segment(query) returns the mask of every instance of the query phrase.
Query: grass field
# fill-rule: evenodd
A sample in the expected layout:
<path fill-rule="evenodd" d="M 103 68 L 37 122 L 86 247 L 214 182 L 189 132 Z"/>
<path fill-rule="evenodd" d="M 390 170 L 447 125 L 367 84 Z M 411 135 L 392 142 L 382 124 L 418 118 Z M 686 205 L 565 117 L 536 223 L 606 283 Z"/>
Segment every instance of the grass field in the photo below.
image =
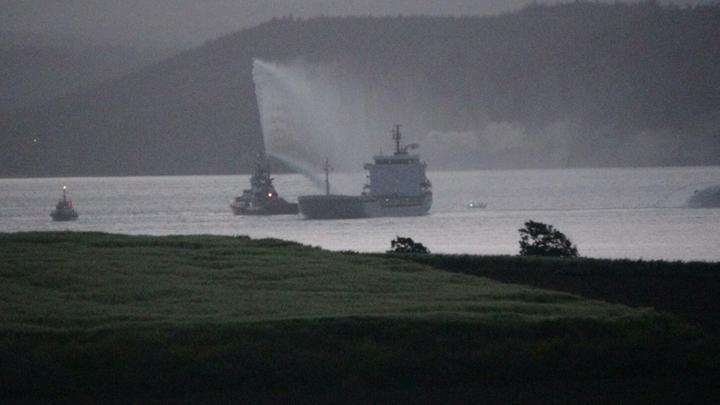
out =
<path fill-rule="evenodd" d="M 126 236 L 95 233 L 0 233 L 0 383 L 3 399 L 19 401 L 116 399 L 136 401 L 387 402 L 547 402 L 712 400 L 718 374 L 718 354 L 713 337 L 677 318 L 648 309 L 593 301 L 571 294 L 497 282 L 477 275 L 444 271 L 402 258 L 329 252 L 285 241 L 211 236 Z"/>
<path fill-rule="evenodd" d="M 595 299 L 637 307 L 651 307 L 659 311 L 676 315 L 714 335 L 720 336 L 720 263 L 623 260 L 608 260 L 585 258 L 566 259 L 534 257 L 451 255 L 412 255 L 403 257 L 411 261 L 428 265 L 441 270 L 490 278 L 502 282 L 526 285 L 570 293 Z"/>

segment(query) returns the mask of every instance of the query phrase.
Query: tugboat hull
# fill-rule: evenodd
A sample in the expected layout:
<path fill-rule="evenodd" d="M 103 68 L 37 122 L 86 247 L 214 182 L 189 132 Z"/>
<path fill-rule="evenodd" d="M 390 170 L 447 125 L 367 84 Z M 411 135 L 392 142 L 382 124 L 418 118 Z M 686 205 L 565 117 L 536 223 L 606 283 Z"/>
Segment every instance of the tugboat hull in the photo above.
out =
<path fill-rule="evenodd" d="M 232 203 L 230 206 L 235 216 L 236 215 L 257 215 L 261 216 L 272 215 L 295 215 L 299 213 L 298 204 L 294 203 L 291 203 L 284 201 L 278 203 L 259 206 L 255 206 L 243 203 Z"/>

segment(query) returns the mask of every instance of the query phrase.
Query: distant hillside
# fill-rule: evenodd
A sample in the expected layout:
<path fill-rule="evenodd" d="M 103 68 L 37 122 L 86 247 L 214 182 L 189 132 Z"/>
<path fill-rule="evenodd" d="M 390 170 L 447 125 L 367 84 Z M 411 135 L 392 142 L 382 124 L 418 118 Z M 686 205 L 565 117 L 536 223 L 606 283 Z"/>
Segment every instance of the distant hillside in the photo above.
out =
<path fill-rule="evenodd" d="M 122 76 L 143 65 L 157 62 L 169 56 L 173 52 L 168 50 L 148 49 L 143 50 L 116 46 L 94 44 L 82 38 L 63 36 L 49 36 L 40 34 L 5 32 L 0 31 L 0 110 L 12 110 L 40 103 L 86 86 L 95 85 L 105 80 Z"/>
<path fill-rule="evenodd" d="M 222 38 L 131 75 L 0 118 L 0 176 L 171 174 L 232 173 L 248 169 L 262 141 L 252 70 L 253 57 L 287 67 L 300 63 L 327 83 L 356 87 L 339 93 L 342 98 L 355 93 L 371 118 L 384 128 L 396 122 L 406 124 L 411 140 L 422 140 L 434 167 L 553 167 L 614 165 L 687 165 L 720 164 L 720 44 L 720 7 L 666 8 L 649 2 L 634 5 L 574 3 L 555 6 L 532 6 L 514 14 L 492 17 L 423 17 L 278 19 Z M 390 100 L 377 97 L 389 93 Z"/>

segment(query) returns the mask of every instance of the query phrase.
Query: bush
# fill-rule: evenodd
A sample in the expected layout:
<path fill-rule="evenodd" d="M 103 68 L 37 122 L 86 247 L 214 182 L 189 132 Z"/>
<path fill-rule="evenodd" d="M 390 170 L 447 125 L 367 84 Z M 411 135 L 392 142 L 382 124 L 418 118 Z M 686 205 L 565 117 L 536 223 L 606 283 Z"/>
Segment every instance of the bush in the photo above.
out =
<path fill-rule="evenodd" d="M 431 252 L 421 243 L 415 243 L 412 239 L 408 237 L 408 238 L 397 236 L 395 239 L 391 241 L 391 250 L 388 251 L 388 253 L 404 253 L 427 254 Z"/>
<path fill-rule="evenodd" d="M 546 224 L 530 220 L 524 223 L 524 228 L 519 229 L 521 237 L 520 243 L 520 256 L 542 256 L 565 257 L 577 257 L 578 253 L 577 249 L 567 237 L 561 232 L 557 230 L 551 225 Z"/>

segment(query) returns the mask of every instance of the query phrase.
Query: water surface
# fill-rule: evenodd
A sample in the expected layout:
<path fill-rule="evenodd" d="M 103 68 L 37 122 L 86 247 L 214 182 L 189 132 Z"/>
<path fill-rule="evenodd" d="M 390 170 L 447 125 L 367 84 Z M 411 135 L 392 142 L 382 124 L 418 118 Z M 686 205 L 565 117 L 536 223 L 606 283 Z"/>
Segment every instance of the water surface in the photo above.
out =
<path fill-rule="evenodd" d="M 129 234 L 216 234 L 282 238 L 335 250 L 384 251 L 395 236 L 409 236 L 439 253 L 518 254 L 518 229 L 529 219 L 553 224 L 578 245 L 581 255 L 590 257 L 720 261 L 720 209 L 687 209 L 685 203 L 695 190 L 720 183 L 720 167 L 691 167 L 684 168 L 603 169 L 431 172 L 427 175 L 434 185 L 434 204 L 429 216 L 419 217 L 315 221 L 293 216 L 249 217 L 232 215 L 229 205 L 232 198 L 248 187 L 249 175 L 223 176 L 0 179 L 0 231 L 67 230 L 98 231 Z M 298 195 L 321 192 L 308 179 L 296 174 L 274 175 L 277 190 L 287 199 L 295 201 Z M 53 222 L 49 215 L 61 193 L 62 184 L 67 185 L 80 216 L 76 222 Z M 363 174 L 333 174 L 331 180 L 335 192 L 358 194 L 365 179 Z M 467 209 L 468 200 L 482 201 L 489 205 L 484 209 Z"/>

